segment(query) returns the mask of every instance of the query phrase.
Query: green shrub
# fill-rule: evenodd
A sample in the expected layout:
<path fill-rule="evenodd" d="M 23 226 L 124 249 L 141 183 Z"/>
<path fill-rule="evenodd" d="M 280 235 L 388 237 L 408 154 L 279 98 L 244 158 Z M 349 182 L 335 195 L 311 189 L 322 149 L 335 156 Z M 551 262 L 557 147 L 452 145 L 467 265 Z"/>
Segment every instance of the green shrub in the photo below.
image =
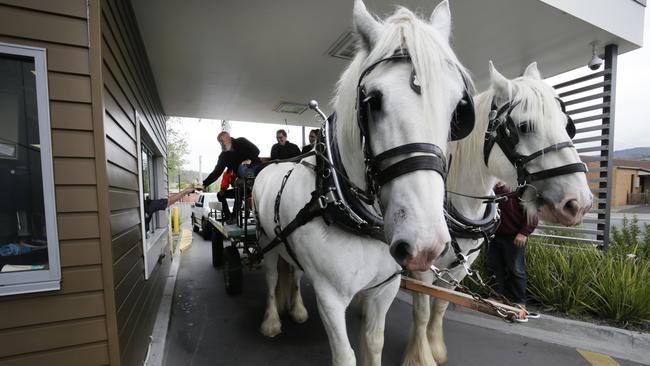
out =
<path fill-rule="evenodd" d="M 583 247 L 569 246 L 562 247 L 543 245 L 537 237 L 528 242 L 527 252 L 528 290 L 531 298 L 546 306 L 568 314 L 578 314 L 584 312 L 586 305 L 584 301 L 588 296 L 593 279 L 592 273 L 588 270 L 597 265 L 600 258 L 596 248 L 583 245 Z"/>
<path fill-rule="evenodd" d="M 626 216 L 623 220 L 623 224 L 621 229 L 614 227 L 611 228 L 611 237 L 609 245 L 610 246 L 609 250 L 617 253 L 621 255 L 633 254 L 643 259 L 650 260 L 650 225 L 644 224 L 643 231 L 639 226 L 637 217 L 634 216 L 630 221 Z"/>
<path fill-rule="evenodd" d="M 650 225 L 645 225 L 641 231 L 636 218 L 624 221 L 621 229 L 612 228 L 612 236 L 608 250 L 604 252 L 588 244 L 554 240 L 538 237 L 531 237 L 527 245 L 526 261 L 527 265 L 529 298 L 546 308 L 574 315 L 590 315 L 619 322 L 639 321 L 650 322 Z M 473 269 L 478 271 L 485 281 L 489 281 L 486 271 L 487 250 L 484 250 L 473 265 Z M 467 280 L 462 283 L 485 296 L 487 292 Z"/>
<path fill-rule="evenodd" d="M 650 260 L 624 256 L 612 251 L 602 255 L 602 259 L 591 269 L 593 280 L 589 289 L 589 294 L 585 302 L 590 312 L 599 317 L 619 321 L 636 321 L 643 320 L 650 321 Z"/>

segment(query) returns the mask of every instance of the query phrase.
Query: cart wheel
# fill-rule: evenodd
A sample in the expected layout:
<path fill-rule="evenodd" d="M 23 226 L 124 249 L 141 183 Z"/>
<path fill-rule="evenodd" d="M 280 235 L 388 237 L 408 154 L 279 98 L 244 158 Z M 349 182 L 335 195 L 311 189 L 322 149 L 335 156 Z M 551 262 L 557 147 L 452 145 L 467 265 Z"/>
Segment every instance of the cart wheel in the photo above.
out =
<path fill-rule="evenodd" d="M 193 229 L 194 232 L 198 233 L 200 230 L 200 229 L 196 224 L 194 215 L 192 215 L 191 218 L 191 222 Z"/>
<path fill-rule="evenodd" d="M 224 247 L 223 243 L 224 239 L 223 235 L 217 230 L 213 230 L 212 235 L 212 263 L 213 267 L 217 268 L 222 266 L 224 258 Z"/>
<path fill-rule="evenodd" d="M 204 240 L 210 240 L 211 238 L 211 227 L 209 222 L 203 218 L 201 220 L 202 236 Z"/>
<path fill-rule="evenodd" d="M 239 252 L 235 246 L 231 244 L 231 246 L 224 248 L 224 272 L 223 270 L 226 292 L 230 295 L 236 295 L 242 293 L 242 282 L 243 280 L 242 265 Z"/>

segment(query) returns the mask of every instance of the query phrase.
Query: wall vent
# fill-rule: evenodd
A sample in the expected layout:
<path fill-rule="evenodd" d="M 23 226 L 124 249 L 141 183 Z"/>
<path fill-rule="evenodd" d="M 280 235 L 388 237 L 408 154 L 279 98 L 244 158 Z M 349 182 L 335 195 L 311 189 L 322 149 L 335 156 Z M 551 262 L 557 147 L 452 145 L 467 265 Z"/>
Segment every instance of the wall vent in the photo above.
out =
<path fill-rule="evenodd" d="M 351 31 L 346 31 L 336 40 L 332 46 L 328 49 L 327 54 L 333 57 L 347 60 L 351 60 L 355 55 L 356 47 L 355 37 L 353 35 Z"/>
<path fill-rule="evenodd" d="M 301 114 L 309 107 L 305 104 L 290 102 L 281 102 L 273 109 L 277 112 L 282 113 Z"/>

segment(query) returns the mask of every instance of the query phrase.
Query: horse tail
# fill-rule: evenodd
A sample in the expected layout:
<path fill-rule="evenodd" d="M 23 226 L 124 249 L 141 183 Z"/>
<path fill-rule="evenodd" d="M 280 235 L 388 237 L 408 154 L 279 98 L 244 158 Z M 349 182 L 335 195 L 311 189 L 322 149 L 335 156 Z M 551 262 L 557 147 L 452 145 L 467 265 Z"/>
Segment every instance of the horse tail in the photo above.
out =
<path fill-rule="evenodd" d="M 293 285 L 293 274 L 291 265 L 280 256 L 279 256 L 277 265 L 278 269 L 278 280 L 276 288 L 276 298 L 278 313 L 282 314 L 291 310 L 291 302 L 297 287 Z"/>

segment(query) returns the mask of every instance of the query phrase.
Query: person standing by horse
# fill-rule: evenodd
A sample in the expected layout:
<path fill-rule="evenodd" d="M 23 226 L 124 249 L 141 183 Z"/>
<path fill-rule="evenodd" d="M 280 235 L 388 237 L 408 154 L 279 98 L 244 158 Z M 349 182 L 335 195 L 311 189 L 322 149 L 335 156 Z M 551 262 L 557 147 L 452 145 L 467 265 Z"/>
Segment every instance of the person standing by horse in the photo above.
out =
<path fill-rule="evenodd" d="M 495 290 L 502 295 L 507 290 L 511 293 L 512 301 L 523 306 L 526 306 L 526 298 L 527 278 L 525 260 L 525 247 L 529 236 L 535 229 L 538 223 L 537 217 L 527 218 L 518 200 L 513 198 L 499 204 L 501 221 L 494 238 L 489 245 L 487 266 L 489 275 L 495 277 L 496 285 Z M 495 188 L 495 194 L 507 193 L 508 189 L 500 181 Z"/>
<path fill-rule="evenodd" d="M 278 142 L 272 146 L 270 158 L 272 160 L 280 160 L 289 159 L 296 156 L 302 154 L 298 146 L 292 143 L 287 140 L 287 132 L 283 129 L 281 129 L 276 132 L 276 138 Z"/>

